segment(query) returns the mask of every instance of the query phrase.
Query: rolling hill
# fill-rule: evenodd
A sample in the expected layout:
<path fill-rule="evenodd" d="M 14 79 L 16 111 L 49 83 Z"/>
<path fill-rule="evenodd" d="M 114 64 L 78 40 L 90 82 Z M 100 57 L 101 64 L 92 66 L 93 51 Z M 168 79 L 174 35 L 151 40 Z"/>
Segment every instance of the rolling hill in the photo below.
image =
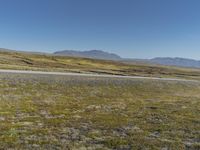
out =
<path fill-rule="evenodd" d="M 79 57 L 90 58 L 98 59 L 111 60 L 119 60 L 122 58 L 116 54 L 110 53 L 104 51 L 98 50 L 80 51 L 68 50 L 63 50 L 65 51 L 58 51 L 53 54 L 67 56 Z"/>
<path fill-rule="evenodd" d="M 181 58 L 177 57 L 173 58 L 167 57 L 156 57 L 158 58 L 154 58 L 150 60 L 148 60 L 152 63 L 163 65 L 175 66 L 186 67 L 200 68 L 200 61 L 191 59 Z"/>
<path fill-rule="evenodd" d="M 185 67 L 200 68 L 200 61 L 191 59 L 176 57 L 175 58 L 169 57 L 158 57 L 151 59 L 129 59 L 123 58 L 118 55 L 113 53 L 109 53 L 104 51 L 98 50 L 80 51 L 69 50 L 65 50 L 63 51 L 58 51 L 54 53 L 55 55 L 66 56 L 76 57 L 91 58 L 95 59 L 112 60 L 122 61 L 135 62 L 141 62 L 149 64 L 154 64 L 172 66 Z"/>
<path fill-rule="evenodd" d="M 161 77 L 171 77 L 182 78 L 195 79 L 199 79 L 200 70 L 193 68 L 184 68 L 165 66 L 161 65 L 157 65 L 140 61 L 123 62 L 122 60 L 118 61 L 109 60 L 105 60 L 86 58 L 66 56 L 56 55 L 52 54 L 24 52 L 7 50 L 3 49 L 5 50 L 0 51 L 0 69 L 6 69 L 25 70 L 48 71 L 70 72 L 83 73 L 107 74 L 120 75 L 142 76 Z"/>

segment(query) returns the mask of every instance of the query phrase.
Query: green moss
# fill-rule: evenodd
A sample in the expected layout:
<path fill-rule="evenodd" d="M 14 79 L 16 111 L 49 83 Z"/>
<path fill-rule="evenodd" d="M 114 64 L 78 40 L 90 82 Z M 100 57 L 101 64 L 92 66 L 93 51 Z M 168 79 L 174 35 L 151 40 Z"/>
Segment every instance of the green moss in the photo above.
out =
<path fill-rule="evenodd" d="M 42 149 L 49 147 L 47 146 L 66 149 L 65 145 L 69 145 L 76 147 L 88 147 L 93 146 L 101 149 L 110 148 L 123 148 L 127 147 L 135 149 L 160 149 L 166 147 L 172 149 L 184 149 L 187 145 L 198 149 L 199 131 L 200 130 L 199 121 L 200 93 L 199 95 L 200 86 L 199 82 L 156 81 L 136 79 L 114 79 L 86 77 L 74 77 L 39 75 L 14 75 L 0 74 L 0 147 L 5 149 L 18 147 L 22 149 L 35 144 Z"/>

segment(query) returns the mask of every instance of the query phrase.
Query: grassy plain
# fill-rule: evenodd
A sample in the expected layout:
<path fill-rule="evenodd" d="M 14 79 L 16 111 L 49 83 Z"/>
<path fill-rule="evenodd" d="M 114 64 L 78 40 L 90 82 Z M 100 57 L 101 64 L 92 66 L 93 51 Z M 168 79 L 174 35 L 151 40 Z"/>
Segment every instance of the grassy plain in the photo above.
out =
<path fill-rule="evenodd" d="M 166 150 L 170 149 L 174 150 L 189 149 L 200 149 L 200 82 L 170 81 L 163 81 L 155 80 L 103 78 L 62 76 L 46 75 L 0 74 L 0 149 L 85 149 L 119 149 L 123 150 L 134 149 L 158 149 Z"/>
<path fill-rule="evenodd" d="M 92 149 L 119 149 L 123 150 L 136 149 L 160 149 L 164 150 L 173 149 L 200 149 L 200 82 L 178 81 L 166 81 L 138 79 L 103 78 L 91 77 L 81 77 L 46 75 L 36 75 L 12 74 L 0 73 L 0 149 Z M 182 68 L 161 66 L 138 63 L 125 63 L 113 61 L 98 60 L 49 55 L 45 54 L 36 54 L 8 51 L 0 51 L 0 69 L 32 70 L 70 72 L 125 75 L 182 78 L 200 80 L 200 70 L 196 69 Z"/>
<path fill-rule="evenodd" d="M 146 76 L 161 77 L 186 78 L 191 79 L 200 79 L 200 70 L 198 69 L 181 68 L 173 67 L 160 66 L 138 63 L 125 63 L 114 61 L 96 60 L 92 59 L 80 58 L 69 57 L 63 56 L 59 56 L 43 54 L 35 54 L 19 52 L 9 51 L 0 51 L 0 69 L 6 69 L 29 70 L 52 71 L 68 72 L 87 73 L 107 74 L 124 75 Z"/>

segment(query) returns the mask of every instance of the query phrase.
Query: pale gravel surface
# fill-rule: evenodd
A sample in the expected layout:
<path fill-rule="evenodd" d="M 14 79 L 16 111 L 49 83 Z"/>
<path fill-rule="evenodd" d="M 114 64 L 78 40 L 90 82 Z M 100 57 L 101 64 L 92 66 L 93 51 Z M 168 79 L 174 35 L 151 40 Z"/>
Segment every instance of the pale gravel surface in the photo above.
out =
<path fill-rule="evenodd" d="M 62 72 L 51 72 L 39 71 L 35 71 L 19 70 L 8 70 L 0 69 L 0 73 L 4 73 L 21 74 L 30 74 L 47 75 L 57 75 L 70 76 L 74 76 L 91 77 L 100 77 L 113 78 L 117 78 L 134 79 L 148 79 L 155 80 L 172 81 L 178 81 L 195 82 L 200 82 L 196 80 L 181 79 L 175 78 L 166 78 L 150 77 L 134 76 L 125 76 L 115 75 L 93 74 L 78 73 Z"/>

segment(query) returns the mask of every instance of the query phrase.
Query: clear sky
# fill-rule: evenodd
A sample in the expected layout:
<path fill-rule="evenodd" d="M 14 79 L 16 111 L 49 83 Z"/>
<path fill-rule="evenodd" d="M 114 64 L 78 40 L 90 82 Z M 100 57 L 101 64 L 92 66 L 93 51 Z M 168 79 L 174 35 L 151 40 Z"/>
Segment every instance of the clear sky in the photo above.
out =
<path fill-rule="evenodd" d="M 51 52 L 59 50 L 71 49 L 78 50 L 85 50 L 98 49 L 116 53 L 124 57 L 141 58 L 149 58 L 162 56 L 183 57 L 200 59 L 200 0 L 0 0 L 0 47 L 5 48 L 21 50 L 40 51 Z"/>

